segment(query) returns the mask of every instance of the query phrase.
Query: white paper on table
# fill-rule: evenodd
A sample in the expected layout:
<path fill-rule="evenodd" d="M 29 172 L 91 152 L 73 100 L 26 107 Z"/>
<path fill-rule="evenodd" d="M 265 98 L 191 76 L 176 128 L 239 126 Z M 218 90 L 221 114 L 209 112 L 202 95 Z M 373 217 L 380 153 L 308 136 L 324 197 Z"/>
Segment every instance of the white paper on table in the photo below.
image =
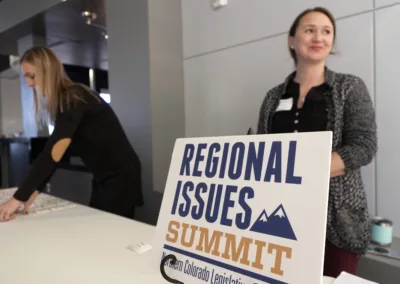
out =
<path fill-rule="evenodd" d="M 335 284 L 379 284 L 376 282 L 374 282 L 367 280 L 361 278 L 345 272 L 342 272 L 338 278 L 332 283 Z"/>

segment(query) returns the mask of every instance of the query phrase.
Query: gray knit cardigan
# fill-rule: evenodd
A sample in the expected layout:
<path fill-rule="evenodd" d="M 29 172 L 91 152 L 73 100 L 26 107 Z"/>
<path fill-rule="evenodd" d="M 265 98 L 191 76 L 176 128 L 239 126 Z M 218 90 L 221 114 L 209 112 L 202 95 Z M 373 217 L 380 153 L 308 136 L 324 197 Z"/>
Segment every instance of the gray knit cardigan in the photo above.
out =
<path fill-rule="evenodd" d="M 330 186 L 326 237 L 331 243 L 343 249 L 361 254 L 365 253 L 370 239 L 370 224 L 366 196 L 363 185 L 360 168 L 370 163 L 377 152 L 377 134 L 374 109 L 365 83 L 358 77 L 353 75 L 337 73 L 325 67 L 325 81 L 329 87 L 324 94 L 327 107 L 328 122 L 326 131 L 333 131 L 332 151 L 337 152 L 343 160 L 345 165 L 345 175 L 330 179 Z M 280 98 L 285 92 L 289 82 L 295 75 L 295 71 L 286 78 L 285 82 L 268 91 L 260 110 L 257 134 L 267 134 L 271 124 L 271 117 L 279 104 Z"/>

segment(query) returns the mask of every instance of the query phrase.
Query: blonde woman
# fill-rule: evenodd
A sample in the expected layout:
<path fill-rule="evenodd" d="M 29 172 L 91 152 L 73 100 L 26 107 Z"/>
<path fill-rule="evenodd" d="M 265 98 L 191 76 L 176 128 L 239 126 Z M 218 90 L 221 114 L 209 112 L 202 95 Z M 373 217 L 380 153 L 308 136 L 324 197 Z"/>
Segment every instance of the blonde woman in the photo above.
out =
<path fill-rule="evenodd" d="M 45 113 L 54 124 L 55 128 L 44 149 L 32 167 L 27 177 L 17 190 L 12 198 L 0 206 L 0 221 L 9 221 L 22 205 L 27 210 L 29 206 L 50 179 L 56 168 L 69 146 L 73 143 L 86 166 L 93 174 L 94 182 L 97 186 L 93 188 L 90 206 L 95 208 L 129 218 L 133 218 L 135 207 L 143 205 L 143 201 L 141 185 L 141 168 L 139 159 L 129 142 L 119 121 L 112 109 L 99 95 L 85 86 L 71 81 L 65 74 L 62 63 L 54 52 L 46 47 L 33 47 L 25 53 L 21 59 L 21 69 L 28 85 L 34 89 L 37 118 L 43 118 Z M 45 108 L 41 110 L 41 101 L 44 101 Z"/>

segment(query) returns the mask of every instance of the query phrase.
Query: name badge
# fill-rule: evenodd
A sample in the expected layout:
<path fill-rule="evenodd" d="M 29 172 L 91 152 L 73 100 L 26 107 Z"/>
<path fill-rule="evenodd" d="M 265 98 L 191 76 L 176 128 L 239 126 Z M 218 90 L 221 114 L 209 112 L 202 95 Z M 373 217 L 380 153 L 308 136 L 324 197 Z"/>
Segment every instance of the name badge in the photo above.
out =
<path fill-rule="evenodd" d="M 288 98 L 290 99 L 281 99 L 277 108 L 276 112 L 283 111 L 290 111 L 292 109 L 293 105 L 293 98 Z"/>

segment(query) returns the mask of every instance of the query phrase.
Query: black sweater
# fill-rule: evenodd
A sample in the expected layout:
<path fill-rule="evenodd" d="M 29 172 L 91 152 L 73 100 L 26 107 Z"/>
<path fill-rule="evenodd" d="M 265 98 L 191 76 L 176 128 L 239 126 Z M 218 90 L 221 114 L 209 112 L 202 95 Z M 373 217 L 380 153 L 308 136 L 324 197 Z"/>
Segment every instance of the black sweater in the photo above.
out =
<path fill-rule="evenodd" d="M 73 140 L 69 147 L 74 147 L 87 167 L 92 173 L 95 180 L 106 190 L 121 191 L 117 194 L 131 201 L 133 205 L 139 206 L 143 204 L 141 184 L 141 168 L 139 159 L 129 142 L 117 117 L 109 105 L 98 95 L 94 96 L 78 85 L 70 87 L 70 91 L 75 92 L 82 100 L 76 100 L 68 107 L 66 103 L 62 103 L 63 111 L 59 111 L 56 117 L 53 133 L 49 138 L 42 152 L 35 162 L 26 178 L 13 196 L 18 200 L 26 202 L 35 190 L 41 191 L 50 179 L 57 166 L 57 161 L 53 159 L 52 152 L 57 142 L 65 138 Z"/>

